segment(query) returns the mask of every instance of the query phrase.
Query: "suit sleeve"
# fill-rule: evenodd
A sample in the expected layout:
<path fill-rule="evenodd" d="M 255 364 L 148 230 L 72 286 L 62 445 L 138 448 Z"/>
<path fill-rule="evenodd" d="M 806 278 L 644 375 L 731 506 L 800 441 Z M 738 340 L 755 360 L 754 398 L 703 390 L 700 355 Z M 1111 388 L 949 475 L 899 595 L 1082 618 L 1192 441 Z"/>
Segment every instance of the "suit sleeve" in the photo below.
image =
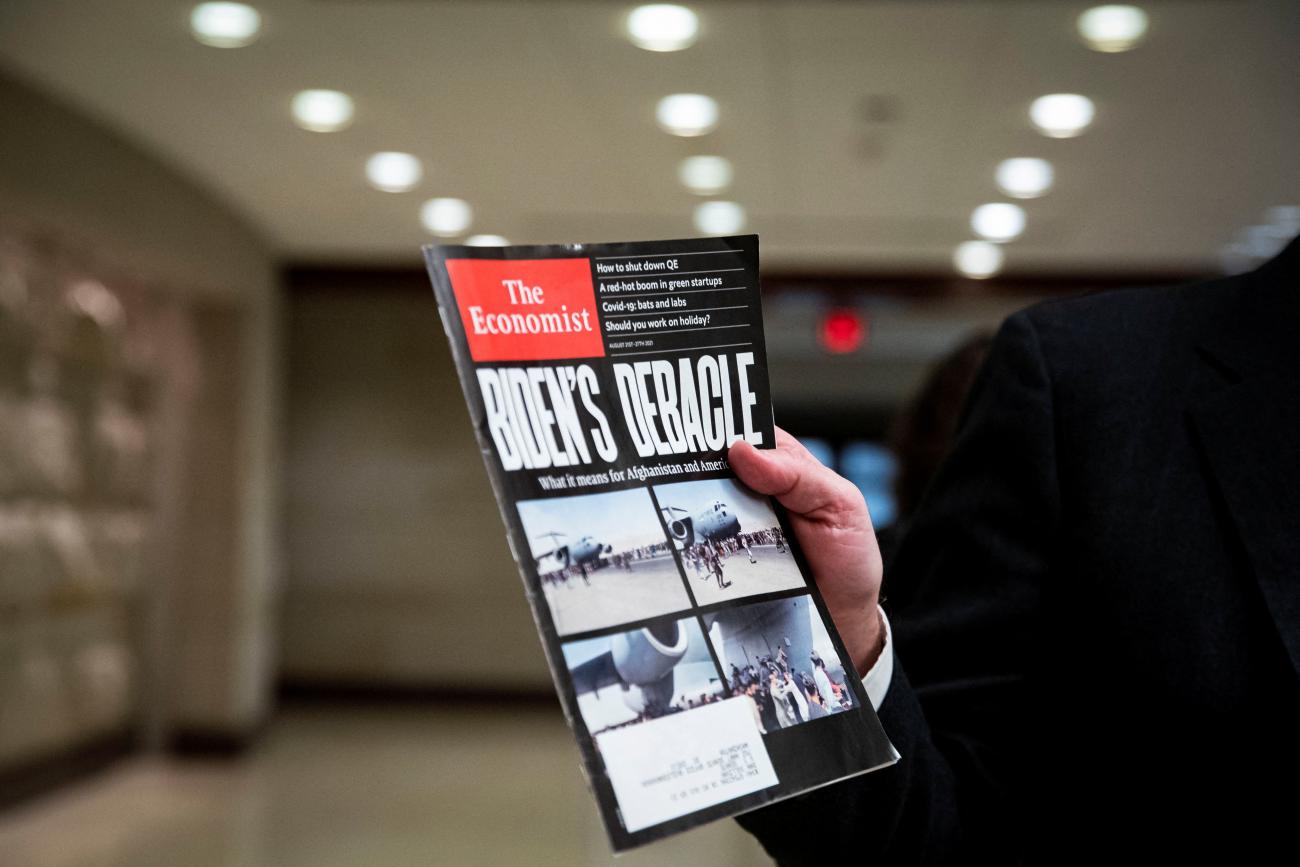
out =
<path fill-rule="evenodd" d="M 1018 786 L 1031 741 L 1025 688 L 1041 642 L 1036 633 L 1060 515 L 1051 379 L 1032 320 L 1026 312 L 1009 318 L 998 334 L 969 401 L 959 436 L 885 571 L 885 588 L 906 587 L 907 608 L 890 610 L 895 650 L 894 676 L 877 714 L 902 757 L 896 765 L 746 814 L 738 819 L 781 864 L 823 863 L 837 852 L 852 851 L 865 863 L 911 864 L 1010 861 L 1016 858 Z"/>

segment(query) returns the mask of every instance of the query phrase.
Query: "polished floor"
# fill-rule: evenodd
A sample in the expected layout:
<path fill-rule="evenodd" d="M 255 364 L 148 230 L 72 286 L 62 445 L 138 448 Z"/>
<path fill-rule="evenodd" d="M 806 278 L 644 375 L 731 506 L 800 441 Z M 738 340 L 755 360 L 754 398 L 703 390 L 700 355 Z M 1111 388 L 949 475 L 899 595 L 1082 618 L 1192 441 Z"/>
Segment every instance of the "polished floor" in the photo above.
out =
<path fill-rule="evenodd" d="M 401 867 L 408 865 L 600 865 L 614 863 L 578 764 L 578 754 L 558 710 L 459 708 L 301 709 L 283 712 L 256 751 L 243 760 L 221 761 L 127 760 L 102 773 L 0 815 L 0 865 L 7 867 Z M 758 846 L 731 821 L 723 821 L 618 857 L 618 865 L 744 865 L 769 863 Z"/>

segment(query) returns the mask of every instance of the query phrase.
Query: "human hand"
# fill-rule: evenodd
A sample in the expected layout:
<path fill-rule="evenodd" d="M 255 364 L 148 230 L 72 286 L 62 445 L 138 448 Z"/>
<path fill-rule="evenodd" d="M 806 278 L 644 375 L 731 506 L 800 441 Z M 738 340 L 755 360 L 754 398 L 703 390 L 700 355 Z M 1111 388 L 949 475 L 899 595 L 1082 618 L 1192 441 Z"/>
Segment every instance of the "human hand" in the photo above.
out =
<path fill-rule="evenodd" d="M 881 556 L 865 501 L 857 487 L 825 466 L 784 430 L 776 427 L 776 448 L 760 450 L 741 439 L 732 445 L 727 456 L 738 478 L 754 491 L 775 497 L 788 511 L 791 525 L 799 540 L 814 577 L 859 675 L 864 675 L 875 662 L 882 649 L 884 637 L 877 606 L 883 570 Z"/>

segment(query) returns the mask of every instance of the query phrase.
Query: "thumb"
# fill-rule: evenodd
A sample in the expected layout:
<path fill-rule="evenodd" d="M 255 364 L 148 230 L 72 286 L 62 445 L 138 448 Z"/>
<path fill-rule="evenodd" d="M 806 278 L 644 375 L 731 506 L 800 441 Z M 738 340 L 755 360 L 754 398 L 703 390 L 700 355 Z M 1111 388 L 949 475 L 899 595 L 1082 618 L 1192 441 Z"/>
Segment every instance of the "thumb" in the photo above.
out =
<path fill-rule="evenodd" d="M 784 494 L 795 486 L 799 475 L 791 456 L 780 449 L 758 449 L 746 441 L 740 439 L 730 447 L 728 459 L 736 475 L 746 486 L 759 493 L 769 495 Z"/>
<path fill-rule="evenodd" d="M 757 492 L 773 496 L 791 513 L 813 517 L 838 525 L 870 528 L 870 520 L 861 493 L 853 484 L 811 458 L 804 458 L 787 448 L 759 450 L 741 439 L 731 447 L 728 457 L 733 469 L 741 481 Z"/>

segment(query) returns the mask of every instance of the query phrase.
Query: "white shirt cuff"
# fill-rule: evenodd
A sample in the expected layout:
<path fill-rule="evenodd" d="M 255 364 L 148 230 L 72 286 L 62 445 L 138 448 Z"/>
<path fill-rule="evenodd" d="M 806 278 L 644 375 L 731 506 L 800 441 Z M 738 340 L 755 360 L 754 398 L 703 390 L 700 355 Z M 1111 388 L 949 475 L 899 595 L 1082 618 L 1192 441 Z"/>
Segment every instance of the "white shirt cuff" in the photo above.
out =
<path fill-rule="evenodd" d="M 878 607 L 884 631 L 884 646 L 877 660 L 862 679 L 863 686 L 874 710 L 878 710 L 887 694 L 892 678 L 893 663 L 892 638 L 890 625 L 883 609 Z"/>

